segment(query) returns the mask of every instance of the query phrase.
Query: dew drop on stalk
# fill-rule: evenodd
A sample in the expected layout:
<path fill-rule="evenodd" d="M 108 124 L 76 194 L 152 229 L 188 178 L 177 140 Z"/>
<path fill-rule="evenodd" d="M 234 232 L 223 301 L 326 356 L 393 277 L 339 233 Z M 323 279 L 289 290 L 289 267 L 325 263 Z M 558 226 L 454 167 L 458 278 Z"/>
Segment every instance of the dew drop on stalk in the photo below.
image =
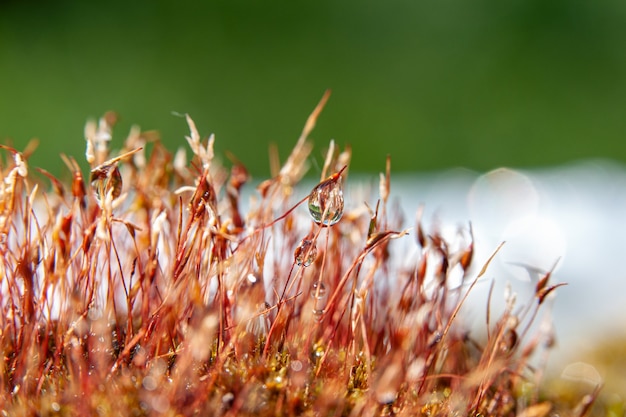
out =
<path fill-rule="evenodd" d="M 321 321 L 322 317 L 323 313 L 324 315 L 324 310 L 322 309 L 314 309 L 313 312 L 313 314 L 317 322 Z"/>
<path fill-rule="evenodd" d="M 344 201 L 341 180 L 340 171 L 320 183 L 311 191 L 308 202 L 308 208 L 311 216 L 315 222 L 324 226 L 331 226 L 338 222 L 342 216 L 344 208 Z"/>
<path fill-rule="evenodd" d="M 319 345 L 315 345 L 314 347 L 313 354 L 313 358 L 314 360 L 318 360 L 320 359 L 324 356 L 325 350 L 323 346 Z"/>
<path fill-rule="evenodd" d="M 327 291 L 325 286 L 323 282 L 315 281 L 311 286 L 311 297 L 317 300 L 321 300 L 326 301 L 327 297 Z"/>
<path fill-rule="evenodd" d="M 95 193 L 95 197 L 99 204 L 101 205 L 106 198 L 107 193 L 111 191 L 113 201 L 121 195 L 123 181 L 120 171 L 116 164 L 100 166 L 92 170 L 90 180 Z"/>
<path fill-rule="evenodd" d="M 91 184 L 94 189 L 96 198 L 100 206 L 104 202 L 108 193 L 111 192 L 113 201 L 121 195 L 123 182 L 122 180 L 122 176 L 118 167 L 118 162 L 123 159 L 140 151 L 143 148 L 137 148 L 111 159 L 92 169 L 90 179 Z"/>
<path fill-rule="evenodd" d="M 317 256 L 317 249 L 315 243 L 311 240 L 305 237 L 294 251 L 294 258 L 296 263 L 300 266 L 308 267 L 312 263 L 314 262 Z"/>
<path fill-rule="evenodd" d="M 328 293 L 326 287 L 322 282 L 316 281 L 311 286 L 310 294 L 313 301 L 313 314 L 319 319 L 323 315 L 326 305 L 328 297 Z"/>

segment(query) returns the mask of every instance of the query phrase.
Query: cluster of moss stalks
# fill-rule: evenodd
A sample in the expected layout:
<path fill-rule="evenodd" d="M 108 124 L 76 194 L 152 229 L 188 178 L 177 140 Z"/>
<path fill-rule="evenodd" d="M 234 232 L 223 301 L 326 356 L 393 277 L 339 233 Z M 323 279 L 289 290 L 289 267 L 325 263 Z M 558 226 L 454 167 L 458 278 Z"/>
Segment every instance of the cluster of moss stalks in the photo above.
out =
<path fill-rule="evenodd" d="M 344 200 L 341 186 L 347 180 L 350 150 L 338 151 L 332 143 L 325 157 L 321 182 L 306 196 L 296 186 L 305 173 L 312 149 L 308 137 L 328 94 L 311 115 L 290 157 L 243 202 L 239 196 L 250 175 L 236 159 L 227 170 L 213 156 L 213 137 L 203 140 L 188 116 L 190 159 L 182 149 L 173 154 L 164 149 L 153 133 L 132 129 L 119 154 L 110 154 L 112 114 L 86 125 L 88 173 L 85 177 L 74 157 L 62 156 L 73 175 L 65 183 L 42 169 L 34 171 L 27 164 L 30 148 L 21 152 L 5 146 L 0 185 L 0 416 L 351 416 L 404 415 L 513 416 L 584 415 L 590 413 L 595 394 L 561 403 L 540 390 L 541 371 L 529 365 L 530 358 L 549 343 L 527 331 L 538 309 L 559 284 L 549 283 L 550 273 L 541 279 L 527 308 L 515 308 L 512 296 L 499 318 L 488 320 L 487 337 L 476 341 L 457 316 L 471 288 L 483 275 L 491 258 L 474 267 L 471 227 L 461 231 L 454 241 L 447 241 L 438 230 L 423 231 L 419 217 L 413 231 L 400 230 L 401 217 L 388 202 L 390 191 L 389 159 L 380 180 L 380 195 L 367 203 Z M 412 239 L 413 251 L 400 257 L 394 254 L 394 239 Z M 462 285 L 450 285 L 450 276 L 460 277 Z"/>

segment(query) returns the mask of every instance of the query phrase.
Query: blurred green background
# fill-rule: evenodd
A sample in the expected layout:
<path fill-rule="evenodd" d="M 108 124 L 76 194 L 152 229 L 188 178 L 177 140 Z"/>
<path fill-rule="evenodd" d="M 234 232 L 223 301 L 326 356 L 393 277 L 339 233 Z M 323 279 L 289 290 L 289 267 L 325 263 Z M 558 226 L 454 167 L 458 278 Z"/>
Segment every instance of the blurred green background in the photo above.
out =
<path fill-rule="evenodd" d="M 190 113 L 202 134 L 216 133 L 216 151 L 231 150 L 257 177 L 269 174 L 268 143 L 277 143 L 282 161 L 287 156 L 308 115 L 328 87 L 334 91 L 312 137 L 316 144 L 314 159 L 320 164 L 322 151 L 330 139 L 353 146 L 353 171 L 381 171 L 387 154 L 391 154 L 394 171 L 421 171 L 460 166 L 483 171 L 499 166 L 532 167 L 557 164 L 584 158 L 610 158 L 626 162 L 626 3 L 622 0 L 552 0 L 314 1 L 120 1 L 5 1 L 0 2 L 0 141 L 23 147 L 31 137 L 40 138 L 41 144 L 31 163 L 60 173 L 62 164 L 58 155 L 61 151 L 81 158 L 84 153 L 83 127 L 87 118 L 97 118 L 108 110 L 116 110 L 121 116 L 112 145 L 118 149 L 131 124 L 160 131 L 170 149 L 185 144 L 183 136 L 188 132 L 184 119 L 172 113 Z"/>

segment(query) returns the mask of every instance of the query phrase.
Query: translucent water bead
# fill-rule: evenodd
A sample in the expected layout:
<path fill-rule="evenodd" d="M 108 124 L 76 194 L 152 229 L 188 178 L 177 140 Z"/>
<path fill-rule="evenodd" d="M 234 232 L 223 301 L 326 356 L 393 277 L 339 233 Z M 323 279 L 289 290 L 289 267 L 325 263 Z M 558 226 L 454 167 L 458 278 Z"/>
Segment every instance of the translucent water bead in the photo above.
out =
<path fill-rule="evenodd" d="M 118 167 L 119 161 L 142 150 L 142 148 L 137 148 L 111 159 L 110 159 L 91 170 L 90 182 L 94 190 L 95 196 L 98 203 L 100 206 L 104 202 L 108 193 L 111 192 L 113 201 L 121 195 L 123 184 L 122 176 Z"/>
<path fill-rule="evenodd" d="M 91 184 L 94 189 L 96 199 L 100 206 L 105 199 L 108 192 L 111 191 L 113 200 L 117 199 L 121 194 L 123 183 L 121 174 L 116 164 L 110 164 L 112 165 L 101 166 L 96 169 L 92 170 L 91 177 Z"/>
<path fill-rule="evenodd" d="M 328 293 L 325 285 L 321 282 L 316 281 L 311 285 L 310 294 L 313 301 L 313 314 L 318 318 L 322 316 L 324 312 L 328 298 Z"/>
<path fill-rule="evenodd" d="M 317 256 L 317 249 L 315 243 L 311 240 L 305 237 L 294 251 L 294 258 L 297 264 L 300 266 L 308 267 L 314 262 Z"/>
<path fill-rule="evenodd" d="M 341 174 L 342 170 L 320 183 L 311 191 L 308 202 L 308 207 L 311 217 L 315 222 L 324 226 L 331 226 L 335 224 L 341 219 L 344 208 L 344 201 L 341 180 Z"/>

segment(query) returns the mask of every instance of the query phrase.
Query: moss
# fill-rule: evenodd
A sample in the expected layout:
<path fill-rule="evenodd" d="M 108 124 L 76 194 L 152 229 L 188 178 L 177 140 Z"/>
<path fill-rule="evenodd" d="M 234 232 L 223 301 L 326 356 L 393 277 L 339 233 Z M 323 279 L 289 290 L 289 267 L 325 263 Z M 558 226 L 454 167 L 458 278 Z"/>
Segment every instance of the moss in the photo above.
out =
<path fill-rule="evenodd" d="M 51 190 L 28 169 L 27 155 L 6 147 L 8 157 L 1 174 L 0 212 L 2 297 L 0 393 L 7 415 L 189 416 L 397 415 L 548 415 L 541 410 L 576 403 L 544 398 L 535 382 L 536 371 L 527 362 L 541 348 L 540 335 L 516 336 L 535 316 L 546 294 L 560 286 L 544 280 L 526 309 L 516 309 L 512 300 L 480 344 L 454 322 L 466 297 L 498 251 L 474 272 L 472 229 L 458 235 L 458 242 L 448 242 L 436 230 L 426 233 L 417 222 L 417 254 L 411 267 L 392 264 L 393 239 L 405 238 L 409 231 L 401 230 L 400 215 L 389 206 L 390 160 L 382 177 L 380 198 L 365 210 L 350 201 L 344 209 L 343 193 L 333 190 L 332 200 L 317 204 L 332 211 L 332 223 L 309 218 L 295 210 L 310 194 L 294 202 L 303 164 L 312 149 L 306 139 L 327 96 L 306 123 L 301 137 L 278 175 L 261 183 L 247 213 L 240 212 L 242 187 L 249 180 L 246 169 L 236 162 L 229 171 L 214 159 L 212 139 L 203 141 L 190 117 L 188 143 L 194 156 L 187 162 L 180 152 L 173 156 L 156 142 L 146 152 L 147 136 L 133 130 L 124 144 L 125 153 L 111 159 L 108 140 L 110 116 L 87 126 L 87 158 L 92 168 L 90 188 L 74 159 L 65 158 L 73 174 L 68 185 L 43 172 L 53 185 Z M 347 180 L 350 150 L 339 151 L 331 143 L 320 184 L 339 188 Z M 297 244 L 305 238 L 318 248 L 310 263 L 298 263 Z M 450 289 L 447 282 L 450 274 L 461 274 L 466 285 Z M 315 187 L 316 198 L 326 198 Z"/>

